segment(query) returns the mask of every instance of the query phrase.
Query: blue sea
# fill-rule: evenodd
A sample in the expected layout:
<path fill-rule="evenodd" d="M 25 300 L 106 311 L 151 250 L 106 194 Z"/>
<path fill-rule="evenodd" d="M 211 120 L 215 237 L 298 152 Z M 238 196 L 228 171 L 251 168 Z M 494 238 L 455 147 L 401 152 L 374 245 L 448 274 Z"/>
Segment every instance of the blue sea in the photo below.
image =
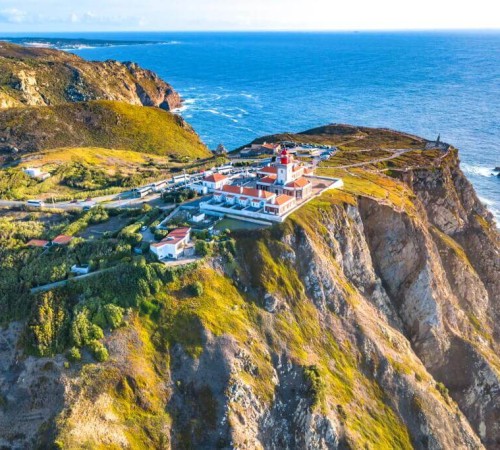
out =
<path fill-rule="evenodd" d="M 11 40 L 66 49 L 90 60 L 131 60 L 155 71 L 178 90 L 186 102 L 180 112 L 212 149 L 220 142 L 228 148 L 236 148 L 262 135 L 288 131 L 299 131 L 333 122 L 398 129 L 432 139 L 440 134 L 442 140 L 459 148 L 463 170 L 474 185 L 481 199 L 500 221 L 500 178 L 493 176 L 492 170 L 500 164 L 500 32 L 397 32 L 282 33 L 75 33 L 23 36 L 8 36 Z"/>

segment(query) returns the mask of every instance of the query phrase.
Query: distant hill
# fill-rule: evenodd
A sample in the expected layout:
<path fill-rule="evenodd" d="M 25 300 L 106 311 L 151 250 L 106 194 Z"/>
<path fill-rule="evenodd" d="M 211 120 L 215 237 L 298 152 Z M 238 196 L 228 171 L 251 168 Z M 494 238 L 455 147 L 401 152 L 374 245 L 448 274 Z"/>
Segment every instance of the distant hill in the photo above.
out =
<path fill-rule="evenodd" d="M 27 105 L 55 105 L 63 103 L 96 100 L 116 100 L 138 105 L 156 106 L 169 111 L 181 105 L 181 99 L 171 86 L 151 71 L 144 69 L 132 62 L 121 63 L 116 61 L 94 62 L 87 61 L 71 53 L 44 48 L 25 47 L 5 42 L 0 42 L 0 108 L 6 108 Z"/>
<path fill-rule="evenodd" d="M 319 127 L 297 133 L 284 133 L 265 136 L 254 140 L 252 143 L 290 141 L 307 144 L 316 144 L 341 146 L 344 151 L 350 149 L 354 150 L 366 148 L 380 149 L 383 148 L 410 148 L 419 149 L 425 147 L 427 141 L 420 137 L 405 133 L 388 129 L 380 128 L 373 128 L 341 124 L 330 124 L 328 125 Z"/>
<path fill-rule="evenodd" d="M 16 158 L 23 154 L 64 147 L 99 147 L 109 149 L 119 149 L 139 151 L 143 153 L 176 157 L 203 158 L 210 157 L 211 153 L 188 124 L 180 117 L 158 108 L 138 106 L 120 102 L 100 101 L 69 103 L 47 107 L 25 107 L 0 110 L 0 158 L 6 159 L 10 156 Z"/>

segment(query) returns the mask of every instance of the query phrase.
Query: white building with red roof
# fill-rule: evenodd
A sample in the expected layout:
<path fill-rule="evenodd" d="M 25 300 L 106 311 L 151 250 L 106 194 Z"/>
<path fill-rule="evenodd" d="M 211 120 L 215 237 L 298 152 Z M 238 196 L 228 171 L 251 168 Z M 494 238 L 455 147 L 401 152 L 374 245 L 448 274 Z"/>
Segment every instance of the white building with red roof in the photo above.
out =
<path fill-rule="evenodd" d="M 190 236 L 191 228 L 187 227 L 181 227 L 170 231 L 168 235 L 159 242 L 153 243 L 150 246 L 150 251 L 157 256 L 159 260 L 167 258 L 178 259 L 184 252 L 190 241 Z"/>
<path fill-rule="evenodd" d="M 202 185 L 207 188 L 209 192 L 212 192 L 219 189 L 222 189 L 223 186 L 229 183 L 229 178 L 222 174 L 218 173 L 214 173 L 214 174 L 204 177 L 202 181 Z"/>
<path fill-rule="evenodd" d="M 283 194 L 294 197 L 297 199 L 306 199 L 312 195 L 312 183 L 305 177 L 306 169 L 300 162 L 296 162 L 293 156 L 288 153 L 286 149 L 283 149 L 277 163 L 273 166 L 265 167 L 256 172 L 259 177 L 256 186 L 259 189 L 275 193 L 279 195 Z"/>

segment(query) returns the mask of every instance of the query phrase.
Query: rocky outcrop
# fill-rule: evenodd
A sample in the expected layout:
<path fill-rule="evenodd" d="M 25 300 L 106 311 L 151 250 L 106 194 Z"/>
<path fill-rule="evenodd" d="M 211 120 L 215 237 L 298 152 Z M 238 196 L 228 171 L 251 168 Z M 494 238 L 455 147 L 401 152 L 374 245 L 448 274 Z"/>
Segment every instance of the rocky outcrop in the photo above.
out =
<path fill-rule="evenodd" d="M 54 424 L 52 419 L 63 410 L 65 404 L 64 400 L 65 388 L 63 381 L 63 357 L 53 358 L 44 358 L 26 357 L 18 344 L 24 327 L 19 323 L 12 323 L 0 332 L 0 448 L 19 449 L 42 447 L 50 445 L 54 438 Z"/>
<path fill-rule="evenodd" d="M 29 49 L 12 44 L 0 43 L 0 70 L 2 74 L 0 85 L 0 107 L 5 108 L 21 105 L 35 106 L 44 105 L 55 105 L 67 102 L 75 102 L 97 100 L 116 100 L 136 105 L 153 106 L 167 110 L 171 110 L 180 106 L 181 98 L 173 88 L 154 73 L 131 62 L 121 63 L 116 61 L 90 62 L 65 52 L 46 49 Z"/>

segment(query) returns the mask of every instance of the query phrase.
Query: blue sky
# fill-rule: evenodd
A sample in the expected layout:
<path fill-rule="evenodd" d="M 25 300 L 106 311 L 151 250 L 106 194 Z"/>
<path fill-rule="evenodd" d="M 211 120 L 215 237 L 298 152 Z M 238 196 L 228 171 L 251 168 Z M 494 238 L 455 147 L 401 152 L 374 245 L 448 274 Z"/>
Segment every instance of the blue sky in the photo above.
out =
<path fill-rule="evenodd" d="M 193 30 L 354 30 L 377 29 L 485 29 L 500 28 L 500 15 L 496 13 L 495 0 L 476 0 L 472 2 L 447 0 L 252 0 L 77 0 L 0 0 L 0 32 L 53 31 L 89 31 L 152 30 L 170 31 Z"/>

